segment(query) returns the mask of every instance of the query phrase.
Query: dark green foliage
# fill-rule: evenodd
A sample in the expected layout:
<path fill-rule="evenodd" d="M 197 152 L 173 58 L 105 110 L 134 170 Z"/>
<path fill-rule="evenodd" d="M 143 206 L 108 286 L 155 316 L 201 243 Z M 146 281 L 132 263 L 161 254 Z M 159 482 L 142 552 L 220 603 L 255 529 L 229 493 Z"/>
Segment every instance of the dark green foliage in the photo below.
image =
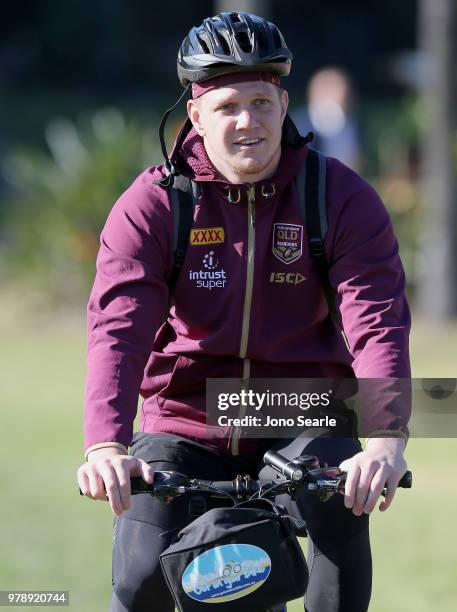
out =
<path fill-rule="evenodd" d="M 36 148 L 20 149 L 8 157 L 5 163 L 5 174 L 14 188 L 5 217 L 0 248 L 3 252 L 1 259 L 1 271 L 11 280 L 24 278 L 36 289 L 44 290 L 52 300 L 72 301 L 86 298 L 94 273 L 99 234 L 109 211 L 118 197 L 144 168 L 160 158 L 155 142 L 155 125 L 144 128 L 136 122 L 127 120 L 118 110 L 113 108 L 99 111 L 78 126 L 66 119 L 55 119 L 46 126 L 47 152 Z"/>

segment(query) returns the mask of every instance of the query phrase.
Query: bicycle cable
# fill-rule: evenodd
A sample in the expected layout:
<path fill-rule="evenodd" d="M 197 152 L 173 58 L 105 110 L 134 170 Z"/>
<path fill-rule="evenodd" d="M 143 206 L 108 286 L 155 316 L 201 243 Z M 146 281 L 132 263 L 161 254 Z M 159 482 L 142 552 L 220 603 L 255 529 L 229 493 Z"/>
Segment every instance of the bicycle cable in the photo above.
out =
<path fill-rule="evenodd" d="M 262 498 L 265 494 L 269 493 L 276 488 L 284 486 L 285 482 L 279 482 L 281 483 L 276 483 L 273 485 L 263 490 L 260 487 L 258 492 L 257 490 L 253 495 L 249 497 L 247 501 L 253 500 L 257 495 L 257 499 L 262 499 Z"/>
<path fill-rule="evenodd" d="M 205 487 L 209 490 L 211 491 L 215 491 L 231 499 L 233 503 L 236 503 L 236 497 L 225 491 L 207 483 L 196 480 L 195 479 L 195 484 L 200 487 Z"/>

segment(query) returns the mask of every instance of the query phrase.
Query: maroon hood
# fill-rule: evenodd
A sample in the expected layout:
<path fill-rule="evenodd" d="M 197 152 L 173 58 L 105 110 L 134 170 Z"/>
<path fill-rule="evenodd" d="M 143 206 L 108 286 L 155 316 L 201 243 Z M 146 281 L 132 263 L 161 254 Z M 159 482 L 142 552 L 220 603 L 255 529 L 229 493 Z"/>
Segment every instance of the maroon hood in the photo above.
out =
<path fill-rule="evenodd" d="M 196 181 L 216 181 L 227 185 L 226 181 L 214 166 L 208 156 L 202 139 L 194 129 L 188 118 L 181 129 L 175 142 L 171 156 L 171 161 L 180 173 Z M 265 181 L 267 183 L 275 182 L 277 192 L 281 191 L 298 173 L 306 154 L 307 149 L 306 145 L 307 139 L 301 136 L 296 127 L 287 114 L 283 126 L 282 149 L 280 161 L 276 173 L 272 178 Z"/>

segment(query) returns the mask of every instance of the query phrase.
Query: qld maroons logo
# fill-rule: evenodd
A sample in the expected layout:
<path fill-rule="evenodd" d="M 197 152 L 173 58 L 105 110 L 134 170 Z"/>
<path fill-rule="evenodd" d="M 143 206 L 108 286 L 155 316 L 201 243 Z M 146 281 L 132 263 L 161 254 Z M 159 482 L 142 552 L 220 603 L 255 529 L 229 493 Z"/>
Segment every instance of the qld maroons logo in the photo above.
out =
<path fill-rule="evenodd" d="M 303 226 L 299 225 L 282 223 L 275 223 L 273 229 L 273 243 L 272 241 L 273 254 L 281 261 L 286 264 L 290 264 L 300 258 L 302 254 Z"/>

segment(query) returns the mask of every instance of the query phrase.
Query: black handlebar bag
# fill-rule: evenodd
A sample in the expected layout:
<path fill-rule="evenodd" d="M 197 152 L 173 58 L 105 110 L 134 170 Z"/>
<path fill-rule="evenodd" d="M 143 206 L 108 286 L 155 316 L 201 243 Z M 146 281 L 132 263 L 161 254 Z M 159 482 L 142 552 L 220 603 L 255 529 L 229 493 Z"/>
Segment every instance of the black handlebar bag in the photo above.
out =
<path fill-rule="evenodd" d="M 212 509 L 196 519 L 178 533 L 176 541 L 161 554 L 160 561 L 166 580 L 180 612 L 191 612 L 217 610 L 245 610 L 251 612 L 276 606 L 304 595 L 308 582 L 308 570 L 304 556 L 295 534 L 293 522 L 286 517 L 270 502 L 270 508 L 266 504 L 249 502 L 249 508 L 241 504 L 235 507 Z"/>

